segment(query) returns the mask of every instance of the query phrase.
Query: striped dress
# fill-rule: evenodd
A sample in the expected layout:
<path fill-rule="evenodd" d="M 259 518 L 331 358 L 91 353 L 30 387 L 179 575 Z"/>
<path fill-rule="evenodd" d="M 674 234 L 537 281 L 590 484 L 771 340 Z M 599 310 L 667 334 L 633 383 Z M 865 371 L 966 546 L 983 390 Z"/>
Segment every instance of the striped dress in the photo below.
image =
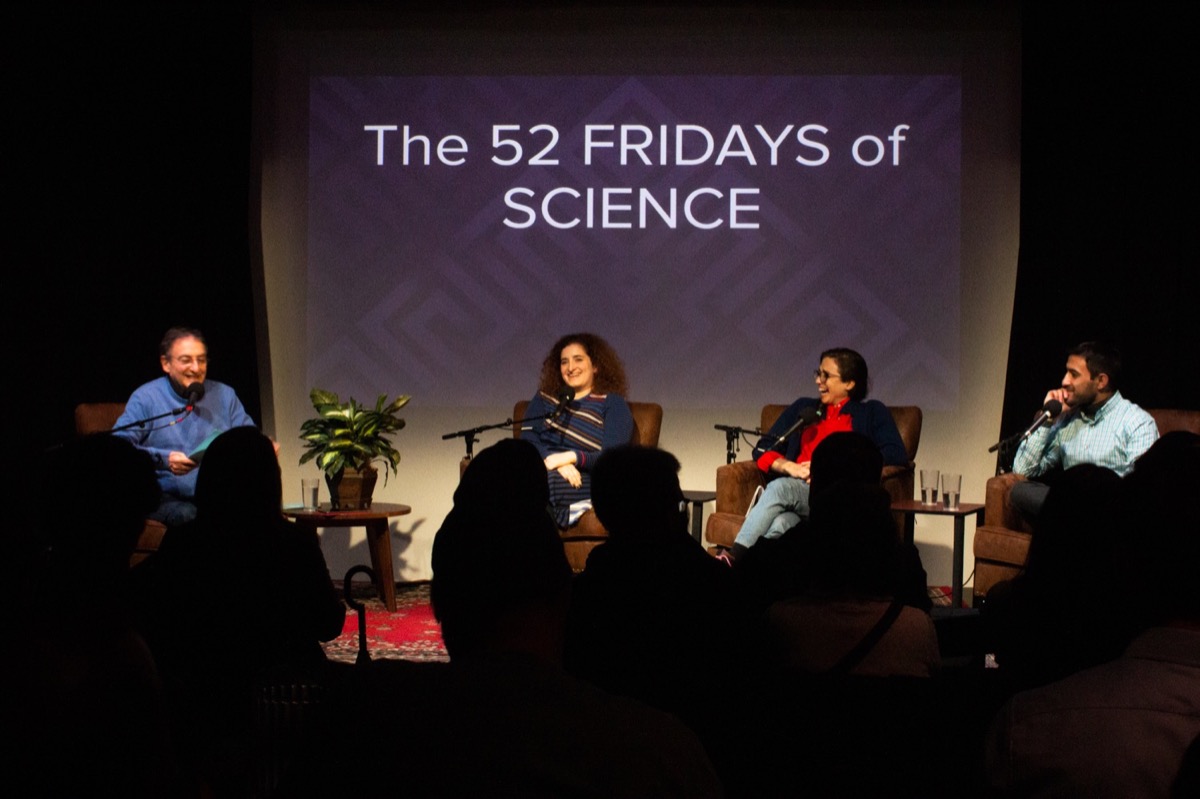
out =
<path fill-rule="evenodd" d="M 601 453 L 607 448 L 629 443 L 633 434 L 633 422 L 631 412 L 624 398 L 615 394 L 590 394 L 586 397 L 569 402 L 563 412 L 553 418 L 543 418 L 531 423 L 531 428 L 523 432 L 522 438 L 534 444 L 543 458 L 557 452 L 572 451 L 576 454 L 576 466 L 582 477 L 582 485 L 578 488 L 572 487 L 556 470 L 548 472 L 550 498 L 559 527 L 565 529 L 573 525 L 591 505 L 590 490 L 590 470 Z M 528 406 L 526 417 L 541 416 L 552 411 L 558 404 L 553 396 L 539 392 Z"/>

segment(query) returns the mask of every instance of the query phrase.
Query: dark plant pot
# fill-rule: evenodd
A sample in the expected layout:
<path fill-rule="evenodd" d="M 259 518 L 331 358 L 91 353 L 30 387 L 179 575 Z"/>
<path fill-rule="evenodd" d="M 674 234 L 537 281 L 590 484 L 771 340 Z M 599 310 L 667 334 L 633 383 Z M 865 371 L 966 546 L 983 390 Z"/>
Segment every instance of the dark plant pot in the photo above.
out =
<path fill-rule="evenodd" d="M 331 510 L 365 510 L 370 508 L 374 489 L 379 471 L 370 465 L 361 470 L 347 468 L 333 476 L 325 475 L 331 501 Z"/>

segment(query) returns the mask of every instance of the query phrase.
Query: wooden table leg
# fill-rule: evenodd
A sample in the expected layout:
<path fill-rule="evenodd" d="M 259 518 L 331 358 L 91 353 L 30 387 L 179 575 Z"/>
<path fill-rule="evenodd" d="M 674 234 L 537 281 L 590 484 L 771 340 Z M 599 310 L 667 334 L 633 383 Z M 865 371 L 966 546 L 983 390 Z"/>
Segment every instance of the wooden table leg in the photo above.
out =
<path fill-rule="evenodd" d="M 965 517 L 960 515 L 954 518 L 954 525 L 952 577 L 952 605 L 956 610 L 962 607 L 963 581 L 963 556 Z"/>
<path fill-rule="evenodd" d="M 387 519 L 379 519 L 365 522 L 372 566 L 376 574 L 378 591 L 389 612 L 395 612 L 396 608 L 395 586 L 389 525 Z"/>

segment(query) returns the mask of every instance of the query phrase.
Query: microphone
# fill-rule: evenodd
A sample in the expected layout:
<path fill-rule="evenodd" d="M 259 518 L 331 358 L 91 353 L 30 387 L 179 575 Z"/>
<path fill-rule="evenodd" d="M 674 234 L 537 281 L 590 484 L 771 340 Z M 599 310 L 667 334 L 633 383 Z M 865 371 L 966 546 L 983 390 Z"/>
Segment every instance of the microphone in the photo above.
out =
<path fill-rule="evenodd" d="M 192 406 L 204 396 L 205 390 L 205 385 L 201 382 L 193 382 L 185 387 L 183 393 L 187 401 L 187 409 L 191 410 Z"/>
<path fill-rule="evenodd" d="M 721 424 L 714 424 L 714 429 L 728 433 L 739 435 L 745 433 L 751 433 L 757 435 L 763 435 L 763 431 L 760 428 L 748 429 L 737 426 L 732 426 Z"/>
<path fill-rule="evenodd" d="M 1062 410 L 1062 403 L 1057 400 L 1052 399 L 1045 404 L 1034 421 L 1030 426 L 1021 436 L 1019 441 L 1023 441 L 1045 424 L 1057 416 Z"/>
<path fill-rule="evenodd" d="M 800 411 L 797 421 L 781 435 L 778 437 L 776 442 L 772 445 L 772 449 L 780 443 L 786 441 L 787 438 L 797 431 L 813 423 L 822 416 L 822 410 L 814 407 L 807 407 Z"/>
<path fill-rule="evenodd" d="M 556 417 L 566 408 L 568 403 L 574 398 L 575 394 L 574 390 L 566 386 L 562 386 L 556 394 L 557 404 L 551 416 Z"/>

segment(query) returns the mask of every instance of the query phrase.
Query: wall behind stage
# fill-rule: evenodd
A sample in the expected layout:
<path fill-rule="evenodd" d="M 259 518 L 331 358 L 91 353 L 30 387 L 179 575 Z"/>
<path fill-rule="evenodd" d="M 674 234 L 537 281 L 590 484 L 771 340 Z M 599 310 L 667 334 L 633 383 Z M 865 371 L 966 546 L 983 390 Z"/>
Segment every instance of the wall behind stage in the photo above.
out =
<path fill-rule="evenodd" d="M 646 373 L 663 354 L 661 337 L 633 337 L 621 349 L 633 376 L 631 398 L 662 402 L 665 414 L 661 445 L 681 458 L 685 488 L 710 488 L 726 448 L 713 423 L 755 426 L 762 402 L 785 402 L 813 390 L 810 374 L 821 348 L 848 343 L 861 349 L 877 374 L 875 396 L 883 401 L 927 406 L 920 461 L 965 474 L 968 498 L 979 495 L 994 463 L 984 453 L 994 439 L 1004 375 L 992 366 L 1005 359 L 1017 259 L 1019 54 L 1012 14 L 951 14 L 917 25 L 912 15 L 873 6 L 876 16 L 865 27 L 837 14 L 771 11 L 760 14 L 641 12 L 634 16 L 573 11 L 547 17 L 536 12 L 466 18 L 373 19 L 367 31 L 343 20 L 278 20 L 260 30 L 256 79 L 256 140 L 260 143 L 262 259 L 271 380 L 263 386 L 267 420 L 279 431 L 295 431 L 311 410 L 305 399 L 313 381 L 337 373 L 337 384 L 322 387 L 372 400 L 376 393 L 414 392 L 399 443 L 405 455 L 398 476 L 379 492 L 382 499 L 411 504 L 415 513 L 398 521 L 393 541 L 400 579 L 428 578 L 431 537 L 449 508 L 463 443 L 442 440 L 441 434 L 508 418 L 514 401 L 532 393 L 542 351 L 567 324 L 561 321 L 544 329 L 532 321 L 533 353 L 488 352 L 489 341 L 479 341 L 479 376 L 472 381 L 470 356 L 447 371 L 444 381 L 463 385 L 456 399 L 415 391 L 370 353 L 384 341 L 396 363 L 409 357 L 394 329 L 372 316 L 344 312 L 340 345 L 313 363 L 312 318 L 337 285 L 325 281 L 314 291 L 313 213 L 309 94 L 312 76 L 389 74 L 388 68 L 423 74 L 474 74 L 492 57 L 505 74 L 565 74 L 621 68 L 619 73 L 688 75 L 865 74 L 936 74 L 950 67 L 962 85 L 959 226 L 953 296 L 916 317 L 961 316 L 963 323 L 951 336 L 941 362 L 901 356 L 888 332 L 864 333 L 854 312 L 830 311 L 801 344 L 719 356 L 755 375 L 782 375 L 760 396 L 743 385 L 697 404 L 675 396 Z M 367 557 L 360 531 L 325 531 L 325 551 L 335 573 Z M 949 574 L 949 528 L 917 529 L 931 575 Z M 672 369 L 719 370 L 720 364 L 706 360 L 709 348 L 671 350 Z M 617 313 L 585 325 L 620 340 L 627 318 Z M 290 492 L 303 472 L 285 450 L 284 481 Z M 344 82 L 337 103 L 360 102 L 363 94 Z M 349 261 L 340 267 L 354 285 L 364 264 Z M 786 302 L 798 303 L 812 289 L 789 285 Z M 904 265 L 898 264 L 891 278 L 905 281 Z M 949 374 L 953 390 L 939 388 Z M 489 432 L 479 447 L 501 435 Z M 902 328 L 921 319 L 899 319 Z"/>

